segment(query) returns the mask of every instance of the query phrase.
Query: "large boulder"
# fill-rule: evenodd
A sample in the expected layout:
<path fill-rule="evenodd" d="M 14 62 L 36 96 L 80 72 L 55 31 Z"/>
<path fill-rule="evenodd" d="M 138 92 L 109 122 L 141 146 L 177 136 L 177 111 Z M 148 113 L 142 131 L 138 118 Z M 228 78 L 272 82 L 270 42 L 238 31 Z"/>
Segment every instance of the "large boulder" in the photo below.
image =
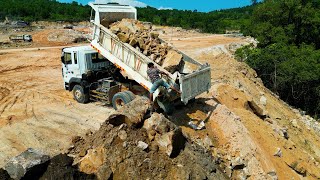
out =
<path fill-rule="evenodd" d="M 137 97 L 132 101 L 121 108 L 119 109 L 108 117 L 107 121 L 111 124 L 117 126 L 122 124 L 125 123 L 129 126 L 136 126 L 141 123 L 146 113 L 149 108 L 149 99 L 144 97 Z"/>
<path fill-rule="evenodd" d="M 27 177 L 31 177 L 35 178 L 41 176 L 44 171 L 45 171 L 47 166 L 49 162 L 50 157 L 42 152 L 38 150 L 30 148 L 23 152 L 19 155 L 13 158 L 6 164 L 4 169 L 7 171 L 11 178 L 16 179 L 20 179 L 23 177 L 27 179 L 29 178 Z"/>
<path fill-rule="evenodd" d="M 178 155 L 181 150 L 184 146 L 185 142 L 185 138 L 183 136 L 180 128 L 166 118 L 165 118 L 163 114 L 153 113 L 151 117 L 144 122 L 143 128 L 147 130 L 149 140 L 156 144 L 159 148 L 159 150 L 165 153 L 170 157 L 174 157 Z"/>
<path fill-rule="evenodd" d="M 174 50 L 170 50 L 167 55 L 163 62 L 162 67 L 168 71 L 172 73 L 175 73 L 173 72 L 180 70 L 178 69 L 183 57 L 181 54 Z"/>

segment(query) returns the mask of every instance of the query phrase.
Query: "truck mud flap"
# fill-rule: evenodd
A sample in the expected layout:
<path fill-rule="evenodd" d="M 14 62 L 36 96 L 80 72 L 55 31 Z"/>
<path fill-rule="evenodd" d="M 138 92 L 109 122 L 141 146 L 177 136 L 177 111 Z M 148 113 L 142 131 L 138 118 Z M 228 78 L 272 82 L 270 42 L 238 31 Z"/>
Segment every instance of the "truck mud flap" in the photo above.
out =
<path fill-rule="evenodd" d="M 187 75 L 181 75 L 179 81 L 180 79 L 180 89 L 182 93 L 181 94 L 181 101 L 185 104 L 187 104 L 189 100 L 190 100 L 203 93 L 204 92 L 208 92 L 211 87 L 211 69 L 209 65 L 206 65 L 206 66 L 200 69 L 200 70 Z"/>

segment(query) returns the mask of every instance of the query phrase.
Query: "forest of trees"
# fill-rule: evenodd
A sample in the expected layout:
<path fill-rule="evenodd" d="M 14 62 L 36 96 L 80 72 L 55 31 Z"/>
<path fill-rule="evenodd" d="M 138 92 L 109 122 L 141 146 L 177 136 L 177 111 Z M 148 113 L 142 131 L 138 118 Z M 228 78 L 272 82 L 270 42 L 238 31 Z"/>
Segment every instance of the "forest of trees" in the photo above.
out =
<path fill-rule="evenodd" d="M 258 48 L 253 48 L 249 46 L 240 49 L 236 52 L 239 59 L 248 63 L 251 67 L 255 69 L 267 87 L 280 96 L 285 101 L 294 106 L 306 111 L 310 114 L 318 117 L 320 110 L 320 1 L 314 0 L 265 0 L 263 3 L 256 6 L 250 20 L 250 24 L 242 30 L 248 35 L 255 37 L 259 41 Z"/>
<path fill-rule="evenodd" d="M 0 0 L 0 19 L 3 20 L 7 17 L 14 20 L 22 20 L 30 22 L 33 21 L 45 20 L 56 21 L 79 21 L 88 20 L 90 17 L 91 8 L 88 6 L 84 6 L 80 5 L 76 2 L 68 3 L 61 3 L 55 0 L 31 0 L 33 1 L 27 0 Z"/>
<path fill-rule="evenodd" d="M 244 27 L 249 25 L 249 20 L 255 6 L 248 6 L 241 8 L 236 8 L 225 10 L 214 11 L 206 13 L 188 10 L 179 10 L 175 9 L 171 10 L 158 10 L 155 8 L 150 7 L 142 8 L 138 8 L 138 19 L 144 21 L 151 22 L 154 24 L 181 27 L 185 29 L 197 29 L 202 32 L 211 33 L 223 33 L 227 30 L 238 30 Z"/>
<path fill-rule="evenodd" d="M 182 27 L 186 29 L 198 29 L 203 32 L 214 33 L 224 33 L 226 29 L 232 30 L 239 29 L 245 25 L 248 25 L 250 17 L 253 11 L 253 6 L 249 6 L 242 8 L 236 8 L 227 10 L 215 11 L 207 13 L 187 10 L 160 10 L 150 7 L 138 8 L 138 19 L 142 21 L 152 22 L 153 24 L 162 25 L 175 26 Z M 55 0 L 0 0 L 0 19 L 4 20 L 6 16 L 13 20 L 35 21 L 43 20 L 54 21 L 82 21 L 89 20 L 91 9 L 90 7 L 81 5 L 76 2 L 68 3 L 61 3 Z"/>
<path fill-rule="evenodd" d="M 160 25 L 177 26 L 187 29 L 197 29 L 202 32 L 215 33 L 223 33 L 227 30 L 235 30 L 240 29 L 245 35 L 249 35 L 256 38 L 259 42 L 257 49 L 249 46 L 239 49 L 236 53 L 237 58 L 249 64 L 252 68 L 256 70 L 266 86 L 281 97 L 285 101 L 294 106 L 306 111 L 311 115 L 318 116 L 320 111 L 320 0 L 264 0 L 263 2 L 259 1 L 251 1 L 254 5 L 241 8 L 238 8 L 208 12 L 208 13 L 186 10 L 160 10 L 150 7 L 138 8 L 138 19 Z M 81 21 L 89 19 L 91 10 L 89 6 L 80 5 L 76 2 L 68 3 L 60 3 L 55 0 L 0 0 L 0 19 L 4 20 L 6 16 L 14 20 L 37 21 L 41 20 L 56 21 Z"/>

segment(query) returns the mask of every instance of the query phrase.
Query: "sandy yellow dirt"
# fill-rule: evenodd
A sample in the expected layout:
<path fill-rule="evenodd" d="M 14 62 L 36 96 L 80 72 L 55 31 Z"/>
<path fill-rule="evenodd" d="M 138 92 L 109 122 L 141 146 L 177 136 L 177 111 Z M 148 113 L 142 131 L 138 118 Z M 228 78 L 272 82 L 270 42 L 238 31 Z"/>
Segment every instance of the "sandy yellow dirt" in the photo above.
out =
<path fill-rule="evenodd" d="M 251 179 L 268 179 L 273 178 L 265 174 L 275 171 L 279 179 L 299 179 L 305 177 L 309 179 L 315 179 L 320 178 L 319 155 L 320 148 L 319 135 L 303 123 L 301 115 L 264 87 L 260 79 L 258 79 L 256 73 L 245 64 L 237 61 L 233 58 L 232 54 L 226 50 L 230 42 L 242 42 L 247 41 L 243 38 L 229 38 L 222 35 L 203 35 L 202 37 L 197 33 L 182 37 L 179 32 L 175 32 L 161 35 L 176 47 L 192 57 L 204 63 L 208 62 L 212 67 L 211 77 L 213 86 L 209 93 L 201 96 L 196 105 L 188 106 L 174 115 L 174 117 L 183 127 L 184 131 L 200 138 L 204 138 L 207 134 L 215 143 L 217 150 L 226 160 L 238 157 L 243 157 L 247 161 L 247 165 Z M 249 108 L 248 101 L 256 101 L 265 111 L 270 118 L 264 119 L 259 117 Z M 194 120 L 205 120 L 206 124 L 206 129 L 201 131 L 194 131 L 187 126 L 187 121 Z M 283 128 L 287 130 L 290 139 L 286 139 L 276 132 Z M 263 95 L 267 100 L 266 106 L 260 105 L 260 99 Z M 283 152 L 281 157 L 274 156 L 278 148 Z M 291 123 L 292 119 L 296 119 L 298 123 L 298 127 Z"/>

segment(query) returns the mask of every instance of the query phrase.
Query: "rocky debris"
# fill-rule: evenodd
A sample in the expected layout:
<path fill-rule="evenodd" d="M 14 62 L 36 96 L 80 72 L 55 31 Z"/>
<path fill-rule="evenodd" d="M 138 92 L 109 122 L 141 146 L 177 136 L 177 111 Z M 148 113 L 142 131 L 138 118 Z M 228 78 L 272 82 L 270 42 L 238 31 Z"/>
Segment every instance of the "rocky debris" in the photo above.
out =
<path fill-rule="evenodd" d="M 182 136 L 181 129 L 178 127 L 173 123 L 166 118 L 165 118 L 163 114 L 153 113 L 151 117 L 144 122 L 143 128 L 147 130 L 148 136 L 150 141 L 156 144 L 159 148 L 159 150 L 164 152 L 170 157 L 175 156 L 180 152 L 184 145 L 184 137 Z"/>
<path fill-rule="evenodd" d="M 308 115 L 303 115 L 301 119 L 303 121 L 300 121 L 304 123 L 311 129 L 313 129 L 320 137 L 320 124 L 318 120 L 317 122 L 317 120 L 313 118 Z"/>
<path fill-rule="evenodd" d="M 253 112 L 254 113 L 261 118 L 264 119 L 267 117 L 267 112 L 263 109 L 265 108 L 263 108 L 256 103 L 255 101 L 251 100 L 252 101 L 248 101 L 248 104 L 251 109 Z"/>
<path fill-rule="evenodd" d="M 181 74 L 182 73 L 188 74 L 193 72 L 197 70 L 198 68 L 198 66 L 194 64 L 187 61 L 182 61 L 184 62 L 182 70 Z"/>
<path fill-rule="evenodd" d="M 49 40 L 47 41 L 55 42 L 72 43 L 74 43 L 87 42 L 89 38 L 89 35 L 83 32 L 78 31 L 73 29 L 67 29 L 63 30 L 57 30 L 53 32 L 50 33 L 47 38 Z"/>
<path fill-rule="evenodd" d="M 5 170 L 7 171 L 11 178 L 16 179 L 20 179 L 23 177 L 27 178 L 28 177 L 38 177 L 37 175 L 42 173 L 38 171 L 40 170 L 44 171 L 50 158 L 49 156 L 38 150 L 37 150 L 30 148 L 23 152 L 19 155 L 11 159 L 5 166 Z"/>
<path fill-rule="evenodd" d="M 195 130 L 201 130 L 205 128 L 205 125 L 204 121 L 200 121 L 197 123 L 192 122 L 194 121 L 190 121 L 189 120 L 188 125 Z"/>
<path fill-rule="evenodd" d="M 125 123 L 129 126 L 136 126 L 141 123 L 146 113 L 149 108 L 149 100 L 146 98 L 142 97 L 138 97 L 129 103 L 128 102 L 128 106 L 124 106 L 120 109 L 112 114 L 111 114 L 107 120 L 111 124 L 117 126 L 121 125 L 121 124 Z"/>
<path fill-rule="evenodd" d="M 106 157 L 105 150 L 103 147 L 99 147 L 94 149 L 89 149 L 86 155 L 81 159 L 79 163 L 79 167 L 80 171 L 81 171 L 88 174 L 97 173 L 98 170 L 100 166 L 102 166 L 104 161 Z"/>
<path fill-rule="evenodd" d="M 147 119 L 142 118 L 143 126 L 131 126 L 122 124 L 117 126 L 110 124 L 110 118 L 103 124 L 98 131 L 92 134 L 88 134 L 82 138 L 77 138 L 78 141 L 74 143 L 73 148 L 69 150 L 69 154 L 74 157 L 74 164 L 77 164 L 83 172 L 95 174 L 98 179 L 106 179 L 110 178 L 117 179 L 172 179 L 176 178 L 201 179 L 226 179 L 225 175 L 220 170 L 210 152 L 199 146 L 191 142 L 185 141 L 180 128 L 170 121 L 162 114 L 153 113 L 151 117 Z M 113 122 L 121 122 L 121 116 L 116 116 Z M 131 106 L 136 105 L 128 103 L 126 106 Z M 121 109 L 114 114 L 120 114 Z M 85 152 L 84 157 L 80 152 Z"/>
<path fill-rule="evenodd" d="M 297 120 L 295 119 L 291 120 L 290 122 L 294 128 L 300 129 L 301 128 L 298 124 Z"/>
<path fill-rule="evenodd" d="M 277 148 L 276 153 L 275 151 L 274 156 L 281 157 L 282 157 L 282 153 L 281 148 Z"/>
<path fill-rule="evenodd" d="M 262 95 L 260 98 L 260 104 L 264 106 L 266 106 L 267 102 L 267 98 L 266 97 Z"/>
<path fill-rule="evenodd" d="M 246 165 L 243 158 L 239 157 L 235 157 L 237 158 L 231 160 L 231 169 L 234 169 L 232 170 L 237 169 L 245 169 L 243 168 L 247 166 Z"/>
<path fill-rule="evenodd" d="M 149 145 L 146 143 L 142 141 L 138 141 L 138 143 L 137 147 L 143 150 L 146 150 L 147 149 Z"/>
<path fill-rule="evenodd" d="M 182 55 L 177 52 L 178 51 L 171 50 L 169 51 L 168 51 L 167 55 L 164 61 L 163 62 L 162 66 L 165 67 L 166 70 L 172 73 L 174 73 L 174 72 L 179 70 L 179 65 L 182 61 L 181 62 L 182 58 Z"/>
<path fill-rule="evenodd" d="M 191 72 L 197 69 L 197 66 L 193 64 L 188 62 L 188 66 L 185 67 L 189 70 L 184 70 L 184 66 L 183 55 L 171 47 L 166 43 L 159 39 L 159 33 L 153 30 L 151 23 L 144 23 L 136 20 L 130 19 L 125 19 L 108 25 L 108 23 L 104 24 L 105 27 L 109 27 L 110 31 L 117 35 L 120 41 L 124 42 L 129 44 L 151 59 L 153 61 L 171 73 L 173 73 L 177 71 L 181 72 L 183 71 Z"/>
<path fill-rule="evenodd" d="M 19 155 L 10 160 L 5 167 L 7 170 L 0 169 L 0 180 L 23 179 L 37 179 L 41 180 L 54 179 L 85 179 L 92 180 L 96 179 L 96 175 L 91 175 L 80 172 L 78 168 L 72 165 L 73 159 L 65 154 L 61 154 L 57 155 L 50 159 L 50 157 L 37 150 L 36 150 L 30 148 L 25 151 Z"/>
<path fill-rule="evenodd" d="M 113 174 L 112 170 L 110 166 L 110 164 L 103 164 L 99 169 L 97 173 L 96 174 L 98 180 L 109 180 L 113 179 Z"/>
<path fill-rule="evenodd" d="M 212 149 L 214 146 L 212 142 L 212 139 L 207 135 L 203 137 L 200 137 L 200 136 L 193 133 L 187 131 L 183 131 L 183 135 L 187 140 L 189 142 L 196 144 L 204 149 L 205 151 L 210 152 L 214 149 Z"/>
<path fill-rule="evenodd" d="M 49 165 L 45 168 L 45 172 L 41 175 L 40 180 L 57 179 L 70 179 L 70 180 L 74 179 L 91 180 L 95 180 L 97 176 L 90 174 L 86 174 L 82 172 L 81 173 L 77 167 L 72 165 L 73 161 L 73 158 L 68 156 L 65 154 L 59 154 L 50 159 L 50 161 Z M 42 169 L 37 169 L 40 170 Z M 31 178 L 34 179 L 36 178 Z"/>
<path fill-rule="evenodd" d="M 266 173 L 270 176 L 270 178 L 273 180 L 278 180 L 277 174 L 275 170 L 272 170 Z"/>

